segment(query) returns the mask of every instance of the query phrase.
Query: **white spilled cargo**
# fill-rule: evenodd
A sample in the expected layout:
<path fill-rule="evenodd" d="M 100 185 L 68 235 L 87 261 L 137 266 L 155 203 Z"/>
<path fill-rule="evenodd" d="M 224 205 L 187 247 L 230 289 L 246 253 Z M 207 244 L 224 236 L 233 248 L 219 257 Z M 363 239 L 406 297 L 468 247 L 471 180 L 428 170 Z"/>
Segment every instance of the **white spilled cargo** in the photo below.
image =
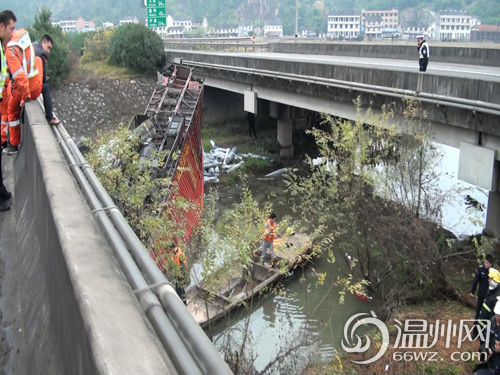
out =
<path fill-rule="evenodd" d="M 237 147 L 229 148 L 222 148 L 217 146 L 213 140 L 210 141 L 212 148 L 208 153 L 204 153 L 204 183 L 218 183 L 219 181 L 220 173 L 230 174 L 240 169 L 244 166 L 244 162 L 243 158 L 250 158 L 263 160 L 269 162 L 273 162 L 273 160 L 267 157 L 249 153 L 238 155 L 237 151 Z"/>

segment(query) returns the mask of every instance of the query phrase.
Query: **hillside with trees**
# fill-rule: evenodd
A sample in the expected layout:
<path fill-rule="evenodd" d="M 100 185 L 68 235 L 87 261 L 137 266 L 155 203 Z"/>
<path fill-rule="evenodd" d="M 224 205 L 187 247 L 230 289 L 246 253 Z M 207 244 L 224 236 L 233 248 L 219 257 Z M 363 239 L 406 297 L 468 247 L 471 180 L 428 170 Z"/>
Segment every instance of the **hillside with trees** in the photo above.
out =
<path fill-rule="evenodd" d="M 278 19 L 282 21 L 285 34 L 289 35 L 293 34 L 295 18 L 295 0 L 166 0 L 167 12 L 176 17 L 189 17 L 195 21 L 207 17 L 210 26 L 232 25 L 245 21 L 253 21 L 255 26 L 260 26 L 266 21 Z M 330 10 L 339 10 L 384 9 L 397 8 L 401 11 L 410 8 L 421 9 L 425 8 L 437 10 L 442 9 L 451 9 L 468 10 L 472 15 L 477 16 L 486 24 L 500 24 L 500 8 L 498 0 L 436 0 L 429 2 L 420 0 L 299 0 L 299 27 L 314 29 L 318 31 L 326 31 L 326 16 Z M 116 23 L 121 17 L 135 15 L 139 20 L 144 21 L 146 11 L 140 0 L 103 1 L 95 0 L 80 1 L 68 0 L 47 0 L 42 3 L 38 0 L 18 0 L 13 9 L 19 17 L 19 25 L 25 27 L 31 24 L 34 16 L 42 5 L 51 9 L 53 20 L 82 17 L 86 20 L 92 20 L 98 25 L 103 22 L 108 21 Z"/>

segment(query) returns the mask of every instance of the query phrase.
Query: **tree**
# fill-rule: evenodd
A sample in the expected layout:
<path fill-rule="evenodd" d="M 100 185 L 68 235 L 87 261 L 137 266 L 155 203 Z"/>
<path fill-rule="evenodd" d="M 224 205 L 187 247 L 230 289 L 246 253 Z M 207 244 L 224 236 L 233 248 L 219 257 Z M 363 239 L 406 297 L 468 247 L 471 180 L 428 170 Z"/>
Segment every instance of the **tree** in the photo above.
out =
<path fill-rule="evenodd" d="M 345 274 L 345 279 L 333 282 L 348 290 L 363 294 L 373 294 L 380 292 L 385 302 L 390 304 L 432 297 L 441 294 L 456 298 L 456 293 L 449 285 L 443 272 L 443 263 L 455 254 L 440 225 L 441 207 L 451 192 L 442 192 L 434 186 L 437 176 L 435 170 L 436 154 L 426 134 L 427 126 L 415 119 L 421 108 L 411 99 L 405 103 L 405 134 L 386 124 L 393 114 L 390 108 L 385 108 L 382 115 L 376 116 L 370 111 L 364 116 L 359 112 L 357 121 L 349 121 L 325 116 L 324 127 L 311 130 L 326 165 L 315 166 L 310 159 L 310 173 L 305 176 L 299 170 L 289 174 L 287 184 L 294 213 L 300 215 L 302 226 L 309 229 L 316 240 L 315 253 L 331 262 L 335 274 L 339 270 Z M 325 274 L 319 276 L 320 283 L 326 281 L 329 275 Z M 389 282 L 398 288 L 383 288 Z M 379 125 L 369 127 L 366 123 Z"/>
<path fill-rule="evenodd" d="M 54 27 L 51 22 L 51 12 L 48 8 L 42 7 L 35 17 L 35 21 L 30 29 L 28 29 L 32 42 L 40 40 L 43 35 L 48 34 L 54 39 L 53 47 L 50 53 L 48 61 L 46 65 L 46 73 L 47 77 L 50 77 L 50 82 L 57 86 L 67 75 L 69 71 L 69 69 L 67 61 L 68 51 L 61 29 L 58 27 Z"/>
<path fill-rule="evenodd" d="M 109 50 L 112 37 L 115 29 L 110 29 L 106 30 L 100 29 L 89 37 L 85 39 L 83 50 L 83 61 L 107 61 L 109 58 Z"/>
<path fill-rule="evenodd" d="M 161 38 L 152 30 L 141 24 L 127 24 L 117 28 L 111 39 L 109 48 L 110 64 L 118 65 L 140 71 L 152 71 L 155 69 L 161 69 L 165 65 L 166 57 Z"/>
<path fill-rule="evenodd" d="M 178 187 L 167 178 L 157 178 L 151 173 L 153 169 L 153 158 L 164 160 L 165 153 L 154 153 L 152 159 L 140 158 L 137 151 L 144 140 L 135 135 L 130 135 L 127 127 L 122 126 L 115 132 L 108 134 L 98 135 L 96 141 L 90 143 L 91 152 L 87 155 L 87 159 L 100 181 L 144 246 L 149 249 L 151 255 L 161 269 L 171 270 L 175 266 L 170 256 L 170 244 L 185 236 L 186 218 L 186 213 L 197 209 L 196 205 L 181 198 L 171 199 L 170 196 L 177 196 Z"/>

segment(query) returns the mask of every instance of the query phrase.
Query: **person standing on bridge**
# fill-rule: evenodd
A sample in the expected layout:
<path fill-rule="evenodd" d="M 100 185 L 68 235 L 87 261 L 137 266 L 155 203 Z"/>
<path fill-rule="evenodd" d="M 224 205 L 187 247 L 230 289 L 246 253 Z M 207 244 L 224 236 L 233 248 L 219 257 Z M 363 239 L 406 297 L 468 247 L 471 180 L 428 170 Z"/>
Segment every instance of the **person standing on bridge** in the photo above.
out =
<path fill-rule="evenodd" d="M 53 46 L 53 40 L 50 35 L 46 34 L 40 40 L 33 43 L 34 50 L 36 55 L 42 59 L 43 65 L 43 77 L 42 92 L 45 111 L 46 118 L 49 125 L 57 125 L 61 122 L 54 116 L 53 111 L 52 101 L 50 88 L 46 74 L 46 64 Z"/>
<path fill-rule="evenodd" d="M 177 294 L 184 304 L 187 305 L 185 288 L 190 284 L 190 278 L 188 264 L 187 259 L 183 252 L 179 249 L 173 241 L 170 246 L 172 253 L 172 258 L 171 267 L 169 267 L 170 273 L 175 279 L 175 290 Z"/>
<path fill-rule="evenodd" d="M 419 62 L 419 67 L 420 65 L 419 71 L 423 72 L 427 72 L 426 71 L 428 64 L 430 54 L 430 50 L 428 45 L 423 35 L 419 35 L 417 38 L 418 42 Z"/>
<path fill-rule="evenodd" d="M 2 122 L 1 132 L 2 140 L 2 144 L 7 141 L 6 135 L 4 132 L 7 119 L 7 105 L 9 97 L 8 95 L 10 91 L 9 82 L 9 75 L 5 51 L 5 47 L 12 37 L 17 19 L 13 12 L 9 10 L 5 10 L 0 13 L 0 115 Z M 0 150 L 0 212 L 4 212 L 10 210 L 10 206 L 7 202 L 11 197 L 11 193 L 7 191 L 3 183 L 2 164 L 2 153 Z"/>
<path fill-rule="evenodd" d="M 21 107 L 28 101 L 37 99 L 42 90 L 43 63 L 40 57 L 36 57 L 28 32 L 24 29 L 20 29 L 15 31 L 10 41 L 7 45 L 6 56 L 7 54 L 7 64 L 12 76 L 12 90 L 7 109 L 8 115 L 9 137 L 9 145 L 3 151 L 10 155 L 18 153 L 18 147 L 21 141 L 20 134 L 20 119 Z"/>

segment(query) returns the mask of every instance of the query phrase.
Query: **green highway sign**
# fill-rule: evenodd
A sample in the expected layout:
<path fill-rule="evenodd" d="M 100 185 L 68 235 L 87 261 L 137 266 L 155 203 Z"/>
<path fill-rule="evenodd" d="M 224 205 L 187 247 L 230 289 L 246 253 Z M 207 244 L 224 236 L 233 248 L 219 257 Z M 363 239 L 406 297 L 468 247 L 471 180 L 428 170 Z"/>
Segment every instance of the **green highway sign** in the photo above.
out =
<path fill-rule="evenodd" d="M 149 17 L 149 13 L 148 15 L 147 21 L 148 23 L 148 27 L 166 27 L 167 25 L 167 18 L 165 17 Z"/>
<path fill-rule="evenodd" d="M 151 18 L 166 17 L 166 11 L 165 7 L 149 7 L 151 8 L 147 8 L 147 18 Z"/>
<path fill-rule="evenodd" d="M 148 0 L 146 1 L 146 5 L 149 9 L 149 7 L 165 7 L 166 5 L 166 4 L 165 0 Z"/>

